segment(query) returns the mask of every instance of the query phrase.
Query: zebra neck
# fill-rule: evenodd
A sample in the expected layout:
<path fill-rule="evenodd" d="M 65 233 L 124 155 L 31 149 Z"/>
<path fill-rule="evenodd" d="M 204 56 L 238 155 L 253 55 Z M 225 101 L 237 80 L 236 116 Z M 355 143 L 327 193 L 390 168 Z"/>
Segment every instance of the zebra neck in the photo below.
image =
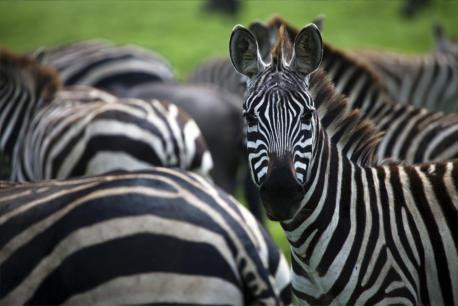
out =
<path fill-rule="evenodd" d="M 29 89 L 18 82 L 14 82 L 15 80 L 0 85 L 0 150 L 8 156 L 12 156 L 30 123 L 33 115 L 40 106 L 42 101 L 41 95 L 29 90 Z"/>
<path fill-rule="evenodd" d="M 303 249 L 306 245 L 298 242 L 302 239 L 311 239 L 315 231 L 324 229 L 329 224 L 329 220 L 335 212 L 339 210 L 339 202 L 345 202 L 350 208 L 350 198 L 341 196 L 342 194 L 351 195 L 351 185 L 348 184 L 349 180 L 342 180 L 353 175 L 352 171 L 358 166 L 349 161 L 337 148 L 326 135 L 323 129 L 316 144 L 310 165 L 310 169 L 307 181 L 305 187 L 306 193 L 302 201 L 299 211 L 292 220 L 282 223 L 283 228 L 289 241 L 292 245 L 294 250 L 297 246 L 299 253 L 304 254 Z"/>
<path fill-rule="evenodd" d="M 312 173 L 307 192 L 301 210 L 291 222 L 281 223 L 292 250 L 292 260 L 297 268 L 292 271 L 298 277 L 299 288 L 301 283 L 308 288 L 315 288 L 320 300 L 328 298 L 333 299 L 331 286 L 338 284 L 345 288 L 345 284 L 340 284 L 339 275 L 336 271 L 341 271 L 345 265 L 356 260 L 358 255 L 352 254 L 352 245 L 360 243 L 364 238 L 354 232 L 359 228 L 364 228 L 365 224 L 364 215 L 368 208 L 367 193 L 361 191 L 365 169 L 345 157 L 328 137 L 323 137 L 316 149 L 319 152 L 314 160 L 311 169 Z M 311 283 L 304 284 L 303 281 Z"/>

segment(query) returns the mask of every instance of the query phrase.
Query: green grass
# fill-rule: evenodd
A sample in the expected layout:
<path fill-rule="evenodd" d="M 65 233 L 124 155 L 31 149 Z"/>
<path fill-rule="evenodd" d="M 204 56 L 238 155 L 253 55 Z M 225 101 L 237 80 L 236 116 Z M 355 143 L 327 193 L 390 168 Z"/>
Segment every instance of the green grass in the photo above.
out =
<path fill-rule="evenodd" d="M 136 1 L 0 1 L 0 45 L 21 52 L 29 51 L 41 46 L 47 46 L 70 41 L 93 38 L 106 38 L 116 42 L 138 44 L 155 50 L 167 57 L 175 68 L 181 78 L 191 71 L 195 66 L 209 56 L 227 56 L 228 41 L 232 27 L 238 23 L 246 25 L 253 20 L 264 20 L 276 14 L 280 15 L 296 26 L 303 26 L 320 14 L 326 15 L 323 37 L 327 41 L 341 48 L 370 48 L 375 47 L 411 53 L 428 52 L 432 47 L 431 24 L 436 21 L 442 21 L 449 34 L 458 35 L 458 1 L 446 0 L 437 0 L 414 20 L 404 20 L 400 18 L 399 11 L 402 1 L 370 0 L 322 0 L 308 1 L 304 0 L 286 1 L 243 1 L 243 11 L 237 19 L 204 14 L 200 9 L 202 2 L 190 0 Z M 278 224 L 270 224 L 269 227 L 275 239 L 286 253 L 288 248 Z"/>

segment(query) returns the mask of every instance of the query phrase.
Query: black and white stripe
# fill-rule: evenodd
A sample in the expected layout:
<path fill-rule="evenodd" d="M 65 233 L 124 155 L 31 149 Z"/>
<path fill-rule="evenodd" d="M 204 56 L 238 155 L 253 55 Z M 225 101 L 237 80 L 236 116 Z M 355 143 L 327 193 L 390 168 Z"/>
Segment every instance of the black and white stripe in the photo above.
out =
<path fill-rule="evenodd" d="M 383 86 L 369 68 L 345 53 L 325 44 L 324 53 L 323 68 L 336 85 L 337 90 L 350 98 L 352 109 L 359 108 L 363 116 L 373 121 L 380 130 L 386 132 L 377 153 L 379 158 L 386 158 L 390 157 L 412 163 L 435 161 L 444 161 L 458 157 L 458 140 L 455 136 L 458 132 L 458 115 L 454 113 L 447 114 L 440 112 L 435 112 L 409 105 L 405 105 L 395 102 L 387 96 Z"/>
<path fill-rule="evenodd" d="M 190 75 L 187 81 L 192 84 L 209 84 L 216 85 L 240 97 L 241 98 L 240 105 L 242 105 L 243 98 L 245 91 L 245 79 L 238 74 L 235 74 L 229 58 L 213 58 L 205 61 L 198 66 Z"/>
<path fill-rule="evenodd" d="M 34 55 L 41 63 L 52 67 L 58 71 L 64 85 L 86 85 L 105 90 L 117 95 L 134 86 L 147 83 L 162 82 L 175 82 L 175 74 L 169 63 L 160 55 L 149 50 L 133 45 L 115 45 L 111 42 L 100 40 L 87 40 L 50 48 L 42 48 L 35 51 Z"/>
<path fill-rule="evenodd" d="M 295 181 L 285 179 L 296 174 L 296 168 L 280 173 L 274 167 L 283 167 L 279 162 L 269 160 L 267 171 L 270 175 L 259 187 L 266 210 L 271 210 L 281 223 L 292 248 L 293 291 L 302 304 L 377 305 L 397 304 L 410 305 L 456 305 L 458 301 L 458 161 L 402 166 L 396 165 L 378 166 L 373 156 L 380 136 L 372 124 L 364 120 L 358 111 L 346 113 L 347 103 L 322 73 L 304 74 L 304 66 L 308 72 L 315 67 L 308 62 L 318 57 L 317 50 L 321 45 L 305 35 L 311 31 L 309 26 L 300 31 L 292 48 L 282 47 L 280 53 L 274 54 L 272 62 L 266 65 L 257 53 L 256 39 L 241 27 L 235 27 L 231 39 L 231 56 L 236 69 L 251 78 L 244 106 L 246 113 L 256 114 L 257 127 L 272 126 L 263 133 L 248 132 L 248 147 L 255 143 L 269 143 L 272 139 L 287 138 L 293 145 L 278 154 L 309 155 L 310 159 L 301 189 L 297 190 Z M 275 129 L 274 113 L 294 112 L 297 97 L 314 97 L 302 101 L 302 107 L 312 113 L 309 119 L 311 129 L 308 137 L 301 125 L 291 127 L 309 138 L 310 146 L 295 146 L 293 133 Z M 281 28 L 279 45 L 284 46 L 289 39 Z M 283 198 L 268 196 L 272 188 L 282 192 Z M 250 164 L 255 175 L 262 169 Z M 302 113 L 297 113 L 294 119 L 300 122 Z M 271 173 L 279 173 L 283 178 L 273 177 Z M 296 201 L 291 195 L 303 195 Z M 263 110 L 264 115 L 258 114 L 257 110 Z M 274 78 L 278 85 L 272 86 Z M 277 184 L 268 184 L 273 179 Z M 275 61 L 282 61 L 280 67 Z M 274 101 L 271 97 L 281 97 Z M 284 135 L 272 135 L 280 132 Z"/>
<path fill-rule="evenodd" d="M 227 305 L 287 305 L 291 303 L 291 294 L 289 269 L 284 257 L 266 232 L 242 205 L 198 176 L 164 168 L 156 168 L 146 172 L 133 172 L 63 181 L 53 181 L 29 184 L 2 184 L 0 191 L 0 305 L 41 304 L 104 305 L 108 304 Z"/>
<path fill-rule="evenodd" d="M 6 52 L 0 53 L 2 64 L 0 73 L 4 81 L 0 86 L 0 107 L 4 110 L 0 119 L 0 142 L 2 150 L 12 158 L 12 171 L 11 175 L 14 180 L 38 180 L 98 174 L 116 170 L 132 170 L 145 169 L 155 166 L 165 166 L 195 171 L 207 177 L 212 167 L 212 159 L 197 125 L 189 116 L 175 106 L 157 101 L 146 101 L 134 99 L 119 99 L 105 92 L 85 87 L 62 90 L 57 93 L 52 73 L 26 57 L 18 57 Z"/>
<path fill-rule="evenodd" d="M 458 58 L 457 54 L 438 52 L 425 55 L 410 56 L 387 52 L 366 50 L 366 51 L 355 52 L 354 56 L 370 64 L 381 77 L 391 98 L 398 102 L 437 111 L 454 112 L 458 111 L 457 100 L 458 102 Z"/>

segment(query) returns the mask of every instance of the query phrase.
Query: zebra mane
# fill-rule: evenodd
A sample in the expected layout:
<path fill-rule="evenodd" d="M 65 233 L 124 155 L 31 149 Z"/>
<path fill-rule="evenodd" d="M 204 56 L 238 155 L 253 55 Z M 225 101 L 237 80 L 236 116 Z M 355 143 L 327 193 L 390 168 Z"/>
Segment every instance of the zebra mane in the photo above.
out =
<path fill-rule="evenodd" d="M 277 31 L 277 29 L 284 28 L 284 34 L 287 34 L 290 41 L 294 41 L 295 38 L 299 31 L 298 29 L 291 25 L 282 18 L 282 17 L 278 16 L 274 16 L 269 20 L 267 21 L 266 26 L 269 30 L 273 31 Z"/>
<path fill-rule="evenodd" d="M 314 99 L 320 121 L 330 139 L 344 155 L 352 161 L 363 166 L 371 166 L 377 164 L 376 152 L 378 145 L 383 137 L 383 133 L 379 132 L 372 121 L 363 118 L 361 112 L 358 110 L 347 111 L 350 107 L 346 96 L 338 93 L 333 84 L 323 71 L 320 69 L 310 75 L 310 85 L 309 89 Z"/>
<path fill-rule="evenodd" d="M 272 66 L 276 66 L 278 68 L 285 63 L 288 63 L 291 57 L 292 51 L 292 40 L 288 34 L 286 26 L 283 24 L 281 24 L 276 34 L 277 36 L 275 44 L 272 49 Z"/>
<path fill-rule="evenodd" d="M 338 57 L 340 61 L 344 61 L 357 69 L 357 70 L 362 71 L 368 76 L 372 84 L 380 91 L 385 92 L 387 89 L 385 84 L 382 80 L 380 75 L 376 72 L 374 70 L 367 62 L 363 57 L 360 57 L 355 54 L 352 54 L 336 48 L 327 43 L 323 43 L 324 57 Z"/>
<path fill-rule="evenodd" d="M 43 101 L 47 102 L 51 101 L 54 97 L 61 85 L 60 79 L 57 72 L 51 68 L 40 64 L 34 59 L 25 55 L 17 55 L 6 49 L 0 47 L 0 71 L 3 71 L 10 75 L 15 75 L 28 87 L 43 97 Z"/>
<path fill-rule="evenodd" d="M 363 70 L 369 77 L 374 85 L 382 91 L 386 91 L 386 88 L 380 76 L 366 63 L 364 59 L 359 59 L 355 56 L 347 52 L 337 49 L 333 47 L 329 44 L 323 41 L 323 57 L 332 56 L 339 57 L 340 60 L 343 60 L 355 67 L 359 70 Z M 287 22 L 280 16 L 275 16 L 266 22 L 266 27 L 271 31 L 276 31 L 283 27 L 285 33 L 291 42 L 294 40 L 300 29 L 298 29 Z"/>

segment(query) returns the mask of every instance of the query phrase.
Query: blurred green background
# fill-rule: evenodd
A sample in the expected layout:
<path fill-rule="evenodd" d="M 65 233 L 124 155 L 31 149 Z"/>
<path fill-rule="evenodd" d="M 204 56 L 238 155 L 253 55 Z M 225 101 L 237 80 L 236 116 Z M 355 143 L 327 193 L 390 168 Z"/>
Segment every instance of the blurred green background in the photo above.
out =
<path fill-rule="evenodd" d="M 431 0 L 430 5 L 422 10 L 412 19 L 401 18 L 400 9 L 404 1 L 388 0 L 296 0 L 292 1 L 280 0 L 274 1 L 262 0 L 242 1 L 241 11 L 238 16 L 232 17 L 205 13 L 202 9 L 203 1 L 185 0 L 119 1 L 109 1 L 0 1 L 0 46 L 19 52 L 27 52 L 41 46 L 49 46 L 70 41 L 97 38 L 103 38 L 122 43 L 132 43 L 156 50 L 168 59 L 174 67 L 179 77 L 183 79 L 195 66 L 209 56 L 227 56 L 229 35 L 234 25 L 238 23 L 245 25 L 254 20 L 265 20 L 274 15 L 280 15 L 295 26 L 303 26 L 319 15 L 325 15 L 325 20 L 323 36 L 326 41 L 340 48 L 381 48 L 408 53 L 420 53 L 429 52 L 432 48 L 432 24 L 439 21 L 443 24 L 448 34 L 458 36 L 458 0 Z M 270 229 L 274 237 L 287 254 L 288 249 L 279 226 L 270 224 Z"/>

